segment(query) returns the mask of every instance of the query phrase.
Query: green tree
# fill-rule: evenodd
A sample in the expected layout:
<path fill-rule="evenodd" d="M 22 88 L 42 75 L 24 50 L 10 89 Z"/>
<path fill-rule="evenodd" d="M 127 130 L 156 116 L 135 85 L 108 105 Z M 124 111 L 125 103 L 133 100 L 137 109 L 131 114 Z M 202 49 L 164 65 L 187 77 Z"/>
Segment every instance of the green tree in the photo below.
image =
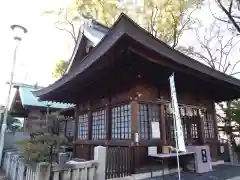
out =
<path fill-rule="evenodd" d="M 52 74 L 54 78 L 58 79 L 58 78 L 62 77 L 62 76 L 66 70 L 66 69 L 68 66 L 68 61 L 61 60 L 57 62 L 54 69 Z"/>
<path fill-rule="evenodd" d="M 229 101 L 226 103 L 221 103 L 220 106 L 224 113 L 224 116 L 219 116 L 220 120 L 225 124 L 224 130 L 227 135 L 228 135 L 229 141 L 230 142 L 232 146 L 234 151 L 239 152 L 240 152 L 240 147 L 239 143 L 237 146 L 235 139 L 236 135 L 234 132 L 239 132 L 240 130 L 240 100 L 232 100 L 234 101 Z"/>
<path fill-rule="evenodd" d="M 59 29 L 70 33 L 74 41 L 76 41 L 76 33 L 74 29 L 74 21 L 78 20 L 83 20 L 82 16 L 90 19 L 94 19 L 105 25 L 109 27 L 114 23 L 122 11 L 128 15 L 133 19 L 141 26 L 147 30 L 155 36 L 176 48 L 179 39 L 183 31 L 187 28 L 194 22 L 191 18 L 192 12 L 201 5 L 202 0 L 165 0 L 161 1 L 153 0 L 143 0 L 143 5 L 135 8 L 121 7 L 119 5 L 118 0 L 107 1 L 103 0 L 77 0 L 73 3 L 72 7 L 65 10 L 61 9 L 58 11 L 46 11 L 45 14 L 52 14 L 56 15 L 57 20 L 56 24 L 64 24 L 65 28 Z M 71 27 L 70 29 L 66 27 Z"/>
<path fill-rule="evenodd" d="M 20 131 L 22 126 L 22 124 L 20 120 L 16 118 L 15 118 L 8 114 L 7 121 L 7 130 L 12 131 Z M 0 119 L 1 120 L 0 123 L 2 125 L 4 117 L 4 114 L 1 114 Z"/>
<path fill-rule="evenodd" d="M 7 130 L 13 131 L 17 131 L 21 130 L 22 124 L 20 120 L 12 117 L 11 115 L 8 115 L 7 122 Z"/>
<path fill-rule="evenodd" d="M 35 122 L 31 124 L 33 125 L 27 130 L 30 132 L 30 137 L 16 142 L 16 144 L 20 151 L 23 155 L 25 160 L 28 161 L 43 162 L 52 162 L 57 159 L 53 158 L 56 157 L 58 152 L 60 151 L 60 146 L 62 145 L 66 145 L 67 141 L 68 140 L 64 137 L 59 136 L 59 124 L 63 119 L 63 117 L 59 116 L 56 114 L 51 114 L 47 116 L 46 116 L 42 119 L 38 119 L 33 121 Z"/>
<path fill-rule="evenodd" d="M 143 0 L 143 6 L 140 6 L 133 9 L 129 9 L 128 7 L 120 7 L 118 2 L 118 0 L 107 1 L 105 0 L 76 0 L 70 8 L 62 8 L 57 11 L 46 11 L 45 14 L 50 14 L 56 16 L 56 20 L 55 24 L 56 28 L 70 34 L 73 41 L 76 45 L 77 39 L 77 34 L 75 26 L 84 23 L 84 20 L 89 19 L 94 19 L 105 25 L 109 27 L 116 21 L 121 12 L 125 13 L 133 19 L 141 26 L 151 33 L 151 34 L 160 39 L 174 48 L 178 46 L 179 39 L 185 30 L 191 28 L 191 25 L 195 23 L 195 20 L 191 18 L 191 15 L 197 7 L 198 8 L 201 4 L 202 0 L 165 0 L 161 1 L 153 0 Z M 54 77 L 59 78 L 66 67 L 61 60 L 56 65 L 54 73 Z"/>

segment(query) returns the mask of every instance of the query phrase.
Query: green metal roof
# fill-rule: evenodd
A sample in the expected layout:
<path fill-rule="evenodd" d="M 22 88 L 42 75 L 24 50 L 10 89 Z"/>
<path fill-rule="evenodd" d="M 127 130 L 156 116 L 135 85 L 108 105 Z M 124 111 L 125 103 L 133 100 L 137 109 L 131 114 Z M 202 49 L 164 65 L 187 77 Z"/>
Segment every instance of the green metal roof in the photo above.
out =
<path fill-rule="evenodd" d="M 32 106 L 43 107 L 47 107 L 49 105 L 50 108 L 63 109 L 68 108 L 74 106 L 71 104 L 66 104 L 53 102 L 45 101 L 41 101 L 31 92 L 37 90 L 42 88 L 40 88 L 35 86 L 29 85 L 25 85 L 25 84 L 23 85 L 15 85 L 19 90 L 19 92 L 21 100 L 23 106 Z"/>

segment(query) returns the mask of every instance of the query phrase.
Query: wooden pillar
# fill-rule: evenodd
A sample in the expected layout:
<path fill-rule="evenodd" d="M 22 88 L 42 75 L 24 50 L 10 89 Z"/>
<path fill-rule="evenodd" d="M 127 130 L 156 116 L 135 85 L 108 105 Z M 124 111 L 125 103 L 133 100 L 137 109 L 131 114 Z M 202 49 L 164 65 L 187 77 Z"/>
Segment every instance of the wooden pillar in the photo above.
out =
<path fill-rule="evenodd" d="M 111 121 L 112 123 L 111 118 L 111 108 L 108 104 L 106 107 L 106 140 L 111 140 Z"/>
<path fill-rule="evenodd" d="M 187 144 L 189 145 L 193 145 L 191 144 L 193 143 L 191 130 L 192 126 L 191 128 L 192 124 L 191 122 L 192 118 L 191 120 L 188 116 L 186 120 L 187 135 Z"/>
<path fill-rule="evenodd" d="M 203 145 L 205 142 L 204 126 L 204 124 L 203 120 L 200 115 L 199 110 L 197 113 L 197 119 L 198 125 L 197 123 L 198 129 L 198 135 L 199 141 L 199 145 Z"/>
<path fill-rule="evenodd" d="M 107 141 L 111 140 L 111 134 L 112 130 L 111 132 L 112 122 L 112 112 L 111 101 L 111 97 L 108 98 L 108 103 L 106 105 L 106 140 L 109 140 Z"/>
<path fill-rule="evenodd" d="M 167 133 L 166 129 L 167 129 L 166 121 L 165 108 L 164 104 L 161 104 L 160 107 L 160 126 L 161 138 L 163 145 L 167 145 Z"/>
<path fill-rule="evenodd" d="M 88 140 L 92 140 L 92 109 L 90 101 L 88 104 Z"/>
<path fill-rule="evenodd" d="M 216 114 L 215 104 L 212 100 L 212 114 L 214 129 L 214 138 L 217 142 L 218 140 L 218 128 Z"/>
<path fill-rule="evenodd" d="M 88 113 L 88 140 L 92 140 L 92 124 L 93 120 L 92 113 L 92 108 L 90 100 L 88 103 L 88 109 L 87 107 Z M 90 143 L 88 146 L 88 160 L 91 160 L 92 159 L 92 155 L 91 152 L 93 152 L 93 148 L 94 148 Z"/>
<path fill-rule="evenodd" d="M 74 114 L 75 122 L 75 127 L 74 136 L 74 140 L 75 142 L 78 138 L 78 129 L 79 115 L 79 105 L 76 105 L 75 108 L 75 116 Z"/>
<path fill-rule="evenodd" d="M 131 116 L 131 124 L 132 126 L 131 125 L 132 131 L 132 142 L 135 142 L 135 133 L 137 133 L 137 127 L 138 111 L 138 104 L 136 100 L 133 100 L 133 102 L 132 100 L 130 104 L 131 108 L 131 113 L 132 111 Z"/>
<path fill-rule="evenodd" d="M 75 122 L 75 128 L 73 142 L 73 157 L 76 157 L 76 144 L 74 143 L 78 138 L 78 124 L 79 120 L 78 122 L 79 116 L 79 105 L 76 105 L 75 108 L 74 116 Z"/>
<path fill-rule="evenodd" d="M 214 142 L 211 148 L 212 156 L 216 161 L 219 157 L 218 150 L 219 146 L 218 137 L 218 131 L 217 122 L 216 113 L 215 104 L 212 100 L 212 114 L 213 126 L 214 130 L 213 128 L 214 134 Z"/>

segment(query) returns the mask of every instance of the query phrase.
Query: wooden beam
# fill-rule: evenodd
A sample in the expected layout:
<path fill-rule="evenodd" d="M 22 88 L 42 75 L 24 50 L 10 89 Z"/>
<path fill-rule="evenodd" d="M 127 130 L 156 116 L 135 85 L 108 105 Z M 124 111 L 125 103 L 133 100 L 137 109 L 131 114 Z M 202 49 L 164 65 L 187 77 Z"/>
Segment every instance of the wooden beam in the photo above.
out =
<path fill-rule="evenodd" d="M 212 114 L 214 129 L 214 138 L 217 142 L 218 138 L 218 128 L 216 114 L 215 104 L 212 100 Z"/>
<path fill-rule="evenodd" d="M 106 144 L 106 141 L 104 140 L 77 140 L 77 141 L 73 143 L 76 145 L 96 145 L 109 146 L 107 145 L 113 146 L 129 146 L 133 143 L 132 142 L 131 140 L 112 140 L 108 141 L 108 144 Z M 139 143 L 140 146 L 155 146 L 163 144 L 161 143 L 163 142 L 159 139 L 151 139 L 149 140 L 140 140 Z"/>
<path fill-rule="evenodd" d="M 75 117 L 74 115 L 75 121 L 75 130 L 74 133 L 75 131 L 74 136 L 74 140 L 76 141 L 78 138 L 78 130 L 79 116 L 79 105 L 76 105 L 75 108 Z"/>
<path fill-rule="evenodd" d="M 67 117 L 65 117 L 66 119 L 64 121 L 64 135 L 66 138 L 67 134 Z M 76 131 L 74 128 L 74 133 Z M 75 134 L 72 135 L 75 137 Z M 75 124 L 75 126 L 76 126 L 76 125 Z"/>
<path fill-rule="evenodd" d="M 108 102 L 106 106 L 106 138 L 108 141 L 111 140 L 111 133 L 112 117 L 112 112 L 111 101 L 111 97 L 109 97 L 108 100 Z"/>
<path fill-rule="evenodd" d="M 75 108 L 74 119 L 75 117 L 75 126 L 74 137 L 73 140 L 74 138 L 73 144 L 76 140 L 77 142 L 78 136 L 78 129 L 79 117 L 78 119 L 79 115 L 79 105 L 76 105 Z M 76 147 L 74 144 L 73 151 L 73 156 L 76 156 Z"/>
<path fill-rule="evenodd" d="M 133 100 L 133 102 L 132 100 L 130 104 L 131 108 L 131 113 L 132 111 L 131 116 L 131 124 L 132 126 L 131 125 L 132 131 L 132 142 L 136 141 L 135 140 L 135 135 L 137 132 L 137 127 L 138 111 L 138 104 L 136 100 Z"/>
<path fill-rule="evenodd" d="M 198 124 L 197 122 L 198 126 L 197 124 L 198 129 L 198 133 L 200 144 L 201 145 L 203 145 L 205 142 L 205 138 L 204 127 L 204 123 L 201 118 L 198 110 L 197 115 L 197 120 Z"/>
<path fill-rule="evenodd" d="M 166 105 L 162 104 L 160 106 L 160 125 L 161 137 L 163 145 L 167 145 L 167 130 L 166 132 L 167 127 L 166 122 L 166 118 L 164 106 Z"/>
<path fill-rule="evenodd" d="M 188 118 L 186 123 L 187 131 L 187 141 L 188 145 L 191 145 L 193 143 L 191 129 L 191 119 Z"/>
<path fill-rule="evenodd" d="M 92 115 L 92 111 L 91 102 L 88 102 L 88 140 L 91 140 L 92 138 L 92 122 L 93 120 Z"/>

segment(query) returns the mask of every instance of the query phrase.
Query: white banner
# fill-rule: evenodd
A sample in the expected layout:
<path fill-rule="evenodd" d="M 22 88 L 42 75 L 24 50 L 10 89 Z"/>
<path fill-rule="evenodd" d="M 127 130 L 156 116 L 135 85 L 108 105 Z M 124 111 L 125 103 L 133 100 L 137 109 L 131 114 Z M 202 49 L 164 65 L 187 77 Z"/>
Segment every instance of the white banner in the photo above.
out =
<path fill-rule="evenodd" d="M 175 137 L 177 140 L 177 146 L 178 150 L 186 152 L 186 149 L 184 139 L 182 125 L 180 116 L 176 93 L 174 78 L 174 74 L 172 74 L 169 78 L 170 82 L 171 98 L 171 102 L 173 114 L 174 120 L 174 127 L 176 135 Z"/>

